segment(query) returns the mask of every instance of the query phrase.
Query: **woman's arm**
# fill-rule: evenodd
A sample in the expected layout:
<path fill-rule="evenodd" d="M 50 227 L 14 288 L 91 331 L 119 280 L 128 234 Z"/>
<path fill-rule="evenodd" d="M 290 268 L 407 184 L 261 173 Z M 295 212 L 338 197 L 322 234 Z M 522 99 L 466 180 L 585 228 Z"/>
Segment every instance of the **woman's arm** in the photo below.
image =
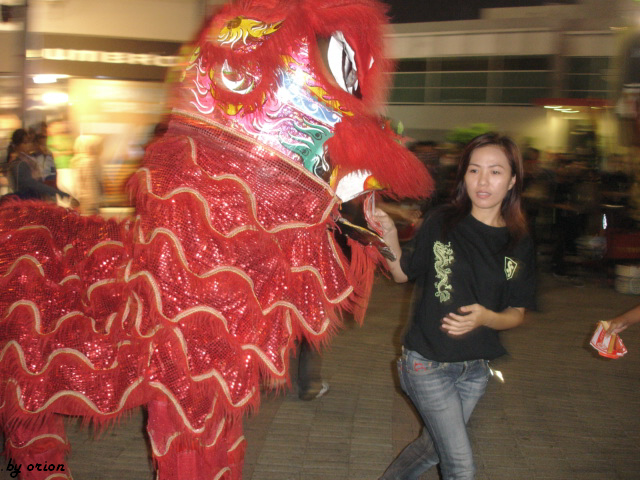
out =
<path fill-rule="evenodd" d="M 495 312 L 486 308 L 479 304 L 471 304 L 460 308 L 458 313 L 449 313 L 446 317 L 442 319 L 442 329 L 451 335 L 455 336 L 465 334 L 481 326 L 485 326 L 497 330 L 504 330 L 516 327 L 522 323 L 524 319 L 525 309 L 510 307 L 500 312 Z"/>
<path fill-rule="evenodd" d="M 397 230 L 393 221 L 387 213 L 377 207 L 374 213 L 374 219 L 382 229 L 382 238 L 397 258 L 393 261 L 387 260 L 390 272 L 394 280 L 398 283 L 403 283 L 408 281 L 408 277 L 403 271 L 400 264 L 400 260 L 402 253 L 398 237 Z"/>

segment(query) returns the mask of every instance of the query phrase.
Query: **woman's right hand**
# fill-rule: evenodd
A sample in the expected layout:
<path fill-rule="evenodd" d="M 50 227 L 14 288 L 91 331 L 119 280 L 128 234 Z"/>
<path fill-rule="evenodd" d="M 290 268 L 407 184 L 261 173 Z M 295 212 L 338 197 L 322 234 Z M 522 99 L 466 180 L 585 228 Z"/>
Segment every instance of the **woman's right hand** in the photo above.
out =
<path fill-rule="evenodd" d="M 380 208 L 376 208 L 374 211 L 373 218 L 378 224 L 382 230 L 382 236 L 383 238 L 396 230 L 395 224 L 389 215 Z"/>
<path fill-rule="evenodd" d="M 381 230 L 383 240 L 394 254 L 396 258 L 394 261 L 387 259 L 387 263 L 389 267 L 389 271 L 396 282 L 401 283 L 406 282 L 408 279 L 402 270 L 399 262 L 402 252 L 399 242 L 397 230 L 393 221 L 389 215 L 379 208 L 375 208 L 373 215 L 373 220 L 378 223 L 379 230 Z"/>

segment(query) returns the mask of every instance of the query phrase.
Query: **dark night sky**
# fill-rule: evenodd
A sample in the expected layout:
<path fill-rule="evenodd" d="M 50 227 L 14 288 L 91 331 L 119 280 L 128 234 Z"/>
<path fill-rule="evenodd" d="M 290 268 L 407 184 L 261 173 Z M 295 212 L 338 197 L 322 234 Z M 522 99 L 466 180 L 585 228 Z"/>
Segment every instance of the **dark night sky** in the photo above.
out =
<path fill-rule="evenodd" d="M 391 6 L 390 14 L 392 23 L 401 23 L 458 20 L 479 18 L 480 8 L 507 7 L 532 6 L 550 4 L 574 4 L 577 0 L 557 0 L 553 1 L 537 0 L 382 0 Z"/>

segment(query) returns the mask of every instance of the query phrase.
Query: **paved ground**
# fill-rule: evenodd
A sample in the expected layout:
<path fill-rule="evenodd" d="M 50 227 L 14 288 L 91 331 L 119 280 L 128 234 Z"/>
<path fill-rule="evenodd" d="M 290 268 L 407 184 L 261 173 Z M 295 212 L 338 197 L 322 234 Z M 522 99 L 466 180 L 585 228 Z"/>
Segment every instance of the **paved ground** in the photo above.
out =
<path fill-rule="evenodd" d="M 589 278 L 585 287 L 579 289 L 542 274 L 539 292 L 540 311 L 529 314 L 526 324 L 502 335 L 511 355 L 496 362 L 493 367 L 503 372 L 505 383 L 492 380 L 470 423 L 478 469 L 477 480 L 637 480 L 640 476 L 640 326 L 621 335 L 630 353 L 618 360 L 599 359 L 586 343 L 596 323 L 640 302 L 640 297 L 620 295 L 596 276 Z M 408 403 L 395 387 L 394 363 L 409 302 L 410 289 L 379 278 L 364 326 L 349 325 L 336 337 L 323 359 L 323 374 L 332 387 L 324 398 L 311 402 L 300 402 L 294 392 L 265 398 L 259 413 L 245 422 L 248 442 L 244 480 L 376 480 L 397 452 L 418 434 L 420 425 Z M 72 422 L 69 427 L 73 450 L 69 463 L 76 480 L 124 479 L 144 480 L 153 478 L 144 438 L 142 412 L 136 410 L 131 418 L 103 434 L 98 442 Z M 427 473 L 423 480 L 438 480 L 436 470 Z M 10 479 L 9 472 L 2 471 L 0 480 Z"/>

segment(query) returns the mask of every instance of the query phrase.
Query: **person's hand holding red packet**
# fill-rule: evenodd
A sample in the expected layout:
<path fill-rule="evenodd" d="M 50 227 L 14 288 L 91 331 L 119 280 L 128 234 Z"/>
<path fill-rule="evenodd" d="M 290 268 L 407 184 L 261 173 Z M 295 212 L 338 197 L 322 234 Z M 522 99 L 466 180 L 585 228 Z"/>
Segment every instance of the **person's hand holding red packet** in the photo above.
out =
<path fill-rule="evenodd" d="M 594 333 L 591 339 L 590 343 L 598 352 L 602 356 L 609 358 L 618 358 L 626 354 L 627 350 L 618 334 L 608 332 L 609 326 L 609 322 L 604 321 L 600 321 L 597 325 Z"/>

